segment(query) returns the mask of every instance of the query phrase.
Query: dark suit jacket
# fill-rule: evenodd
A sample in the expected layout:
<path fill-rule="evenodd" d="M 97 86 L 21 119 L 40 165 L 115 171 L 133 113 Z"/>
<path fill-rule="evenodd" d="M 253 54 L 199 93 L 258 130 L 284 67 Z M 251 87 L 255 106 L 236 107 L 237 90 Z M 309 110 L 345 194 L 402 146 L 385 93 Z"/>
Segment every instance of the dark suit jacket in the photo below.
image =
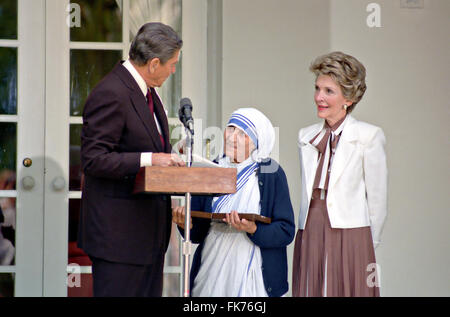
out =
<path fill-rule="evenodd" d="M 170 196 L 164 195 L 132 194 L 135 177 L 140 168 L 140 156 L 142 152 L 171 152 L 169 138 L 168 121 L 161 102 L 155 91 L 151 89 L 155 112 L 162 129 L 166 145 L 163 149 L 154 120 L 151 116 L 146 99 L 133 77 L 122 64 L 118 63 L 91 92 L 84 107 L 81 152 L 82 169 L 85 175 L 78 238 L 78 245 L 90 256 L 114 262 L 143 265 L 150 264 L 163 257 L 169 242 L 171 227 L 171 208 Z"/>

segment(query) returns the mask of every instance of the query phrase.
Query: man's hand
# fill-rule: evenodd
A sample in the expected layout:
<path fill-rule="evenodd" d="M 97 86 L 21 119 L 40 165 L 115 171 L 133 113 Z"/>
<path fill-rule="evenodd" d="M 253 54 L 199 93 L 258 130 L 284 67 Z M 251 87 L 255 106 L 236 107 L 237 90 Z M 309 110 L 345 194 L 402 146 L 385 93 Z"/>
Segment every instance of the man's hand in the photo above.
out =
<path fill-rule="evenodd" d="M 173 166 L 178 166 L 182 167 L 185 166 L 185 163 L 177 154 L 173 153 L 153 153 L 152 156 L 152 166 L 160 166 L 164 167 Z"/>

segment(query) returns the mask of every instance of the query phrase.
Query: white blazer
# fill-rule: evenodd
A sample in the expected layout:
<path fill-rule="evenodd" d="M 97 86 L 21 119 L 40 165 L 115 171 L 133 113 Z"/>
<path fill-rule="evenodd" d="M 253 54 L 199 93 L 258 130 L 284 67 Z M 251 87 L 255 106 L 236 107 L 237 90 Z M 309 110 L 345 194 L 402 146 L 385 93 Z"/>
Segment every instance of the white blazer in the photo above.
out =
<path fill-rule="evenodd" d="M 370 226 L 375 247 L 379 244 L 381 232 L 387 213 L 387 168 L 385 150 L 385 137 L 381 128 L 359 121 L 348 115 L 332 163 L 328 188 L 327 205 L 330 223 L 332 228 L 353 228 Z M 304 229 L 306 224 L 316 170 L 318 165 L 318 150 L 308 142 L 323 129 L 324 122 L 301 129 L 299 132 L 298 141 L 302 180 L 302 193 L 299 220 L 299 228 Z"/>

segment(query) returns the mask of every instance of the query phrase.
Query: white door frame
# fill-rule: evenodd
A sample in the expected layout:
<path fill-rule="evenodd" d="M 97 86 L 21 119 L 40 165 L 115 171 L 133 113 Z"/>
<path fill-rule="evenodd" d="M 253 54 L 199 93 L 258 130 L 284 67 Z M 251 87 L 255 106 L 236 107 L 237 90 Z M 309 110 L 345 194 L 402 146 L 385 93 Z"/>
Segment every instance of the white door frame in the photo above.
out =
<path fill-rule="evenodd" d="M 18 0 L 18 7 L 18 108 L 17 121 L 18 125 L 17 134 L 17 169 L 16 232 L 15 289 L 15 296 L 42 296 L 43 249 L 44 189 L 44 162 L 45 92 L 45 30 L 45 21 L 44 0 Z M 25 177 L 31 177 L 35 183 L 34 187 L 29 190 L 23 189 L 22 182 Z M 28 168 L 24 167 L 22 163 L 23 159 L 28 157 L 33 160 L 32 166 Z"/>
<path fill-rule="evenodd" d="M 46 0 L 46 69 L 45 88 L 46 98 L 45 155 L 46 170 L 45 177 L 45 192 L 44 239 L 43 296 L 67 296 L 67 275 L 66 271 L 68 256 L 68 215 L 69 151 L 69 145 L 70 91 L 69 87 L 70 75 L 70 64 L 69 43 L 70 29 L 66 22 L 67 13 L 66 9 L 69 4 L 69 0 Z M 53 187 L 53 182 L 60 180 L 64 183 L 63 188 L 58 190 Z"/>

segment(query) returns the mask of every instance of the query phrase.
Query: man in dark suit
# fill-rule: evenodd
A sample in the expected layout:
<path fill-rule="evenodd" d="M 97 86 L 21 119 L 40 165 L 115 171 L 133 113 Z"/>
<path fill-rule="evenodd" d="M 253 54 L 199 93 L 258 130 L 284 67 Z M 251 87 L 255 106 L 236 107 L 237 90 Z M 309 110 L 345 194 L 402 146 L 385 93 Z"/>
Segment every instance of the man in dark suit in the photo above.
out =
<path fill-rule="evenodd" d="M 171 154 L 171 150 L 167 117 L 160 99 L 154 88 L 160 87 L 169 76 L 175 71 L 182 45 L 182 41 L 173 29 L 161 23 L 148 23 L 141 27 L 131 46 L 128 60 L 117 64 L 91 92 L 84 107 L 81 152 L 82 167 L 84 174 L 84 181 L 78 240 L 78 244 L 89 256 L 93 263 L 94 296 L 162 296 L 164 256 L 168 246 L 171 228 L 171 206 L 170 195 L 132 195 L 134 180 L 140 168 L 146 166 L 183 166 L 184 162 L 175 154 Z"/>

